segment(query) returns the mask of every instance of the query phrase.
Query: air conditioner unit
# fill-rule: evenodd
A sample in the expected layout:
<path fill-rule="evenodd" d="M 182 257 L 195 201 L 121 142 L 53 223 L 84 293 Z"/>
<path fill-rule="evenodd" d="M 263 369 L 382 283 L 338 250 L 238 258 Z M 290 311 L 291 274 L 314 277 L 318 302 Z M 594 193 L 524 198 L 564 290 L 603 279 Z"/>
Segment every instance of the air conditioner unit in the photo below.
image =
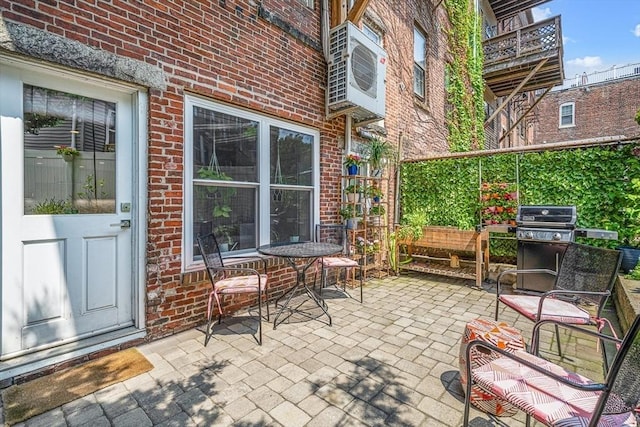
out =
<path fill-rule="evenodd" d="M 376 121 L 385 117 L 385 84 L 387 55 L 383 49 L 370 39 L 355 25 L 348 21 L 330 30 L 329 41 L 328 85 L 327 94 L 327 116 L 332 117 L 349 114 L 353 119 L 355 124 L 362 125 Z"/>

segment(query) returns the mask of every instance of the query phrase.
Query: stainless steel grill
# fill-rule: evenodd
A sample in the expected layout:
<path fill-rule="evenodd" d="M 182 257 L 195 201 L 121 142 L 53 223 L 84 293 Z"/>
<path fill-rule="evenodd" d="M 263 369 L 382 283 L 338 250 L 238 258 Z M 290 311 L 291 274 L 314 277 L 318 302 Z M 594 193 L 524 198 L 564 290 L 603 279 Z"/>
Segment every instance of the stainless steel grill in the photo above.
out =
<path fill-rule="evenodd" d="M 517 259 L 517 269 L 537 269 L 542 268 L 557 271 L 560 264 L 568 243 L 575 241 L 576 237 L 586 237 L 600 239 L 617 239 L 617 232 L 597 229 L 586 229 L 576 228 L 577 218 L 577 211 L 575 206 L 519 206 L 516 217 Z M 554 282 L 554 276 L 542 273 L 518 274 L 516 288 L 524 290 L 542 292 L 552 289 Z"/>

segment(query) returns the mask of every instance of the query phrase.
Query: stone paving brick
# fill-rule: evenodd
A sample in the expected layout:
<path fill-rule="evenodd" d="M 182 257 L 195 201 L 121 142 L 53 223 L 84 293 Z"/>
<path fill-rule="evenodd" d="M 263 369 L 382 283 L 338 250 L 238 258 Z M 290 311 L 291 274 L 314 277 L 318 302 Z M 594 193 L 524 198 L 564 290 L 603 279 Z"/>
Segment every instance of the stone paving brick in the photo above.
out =
<path fill-rule="evenodd" d="M 57 408 L 39 415 L 32 418 L 23 423 L 26 427 L 58 427 L 67 426 L 63 411 L 59 408 Z M 17 427 L 21 424 L 16 424 Z M 4 420 L 2 424 L 4 426 Z"/>
<path fill-rule="evenodd" d="M 243 381 L 246 384 L 252 388 L 256 388 L 262 385 L 266 384 L 278 376 L 277 372 L 271 369 L 265 367 L 264 369 L 256 372 L 247 376 Z"/>
<path fill-rule="evenodd" d="M 123 394 L 111 399 L 105 400 L 100 399 L 98 400 L 104 412 L 109 419 L 113 419 L 122 414 L 132 410 L 139 406 L 137 402 L 131 395 Z"/>
<path fill-rule="evenodd" d="M 108 418 L 104 416 L 100 416 L 102 417 L 92 419 L 89 421 L 85 423 L 80 425 L 79 427 L 111 427 L 111 423 Z"/>
<path fill-rule="evenodd" d="M 293 386 L 287 390 L 281 393 L 282 397 L 286 400 L 290 402 L 295 404 L 299 402 L 317 390 L 318 386 L 310 382 L 306 381 L 302 381 L 297 383 Z"/>
<path fill-rule="evenodd" d="M 244 396 L 242 396 L 224 407 L 224 411 L 235 420 L 240 419 L 247 415 L 253 411 L 257 408 L 255 404 L 251 400 Z"/>
<path fill-rule="evenodd" d="M 155 401 L 141 406 L 154 425 L 165 421 L 172 418 L 178 414 L 182 412 L 182 408 L 172 401 Z"/>
<path fill-rule="evenodd" d="M 184 412 L 180 412 L 174 416 L 158 424 L 154 424 L 154 426 L 161 427 L 195 427 L 196 423 Z"/>
<path fill-rule="evenodd" d="M 329 403 L 325 400 L 315 395 L 310 395 L 303 400 L 297 404 L 297 406 L 311 416 L 314 417 L 323 410 L 329 406 Z"/>
<path fill-rule="evenodd" d="M 388 425 L 385 421 L 388 415 L 383 411 L 373 406 L 362 400 L 354 399 L 347 406 L 344 411 L 352 417 L 357 419 L 368 425 Z"/>
<path fill-rule="evenodd" d="M 113 420 L 113 424 L 117 426 L 130 426 L 143 427 L 152 426 L 153 424 L 144 411 L 140 407 L 119 416 Z"/>
<path fill-rule="evenodd" d="M 279 423 L 275 423 L 272 417 L 267 413 L 260 409 L 255 409 L 255 410 L 239 420 L 238 420 L 237 424 L 241 426 L 264 427 L 276 427 L 280 425 Z"/>
<path fill-rule="evenodd" d="M 270 388 L 265 386 L 262 386 L 254 390 L 253 390 L 246 394 L 247 398 L 251 400 L 254 404 L 264 411 L 268 412 L 280 404 L 284 402 L 284 398 L 277 392 Z"/>
<path fill-rule="evenodd" d="M 104 412 L 100 405 L 96 403 L 84 407 L 74 412 L 68 413 L 66 417 L 67 424 L 71 427 L 73 427 L 81 425 L 91 421 L 91 420 L 99 418 L 104 416 Z"/>
<path fill-rule="evenodd" d="M 295 427 L 299 426 L 301 427 L 306 425 L 311 420 L 310 416 L 290 402 L 283 402 L 268 413 L 276 420 L 286 426 Z"/>

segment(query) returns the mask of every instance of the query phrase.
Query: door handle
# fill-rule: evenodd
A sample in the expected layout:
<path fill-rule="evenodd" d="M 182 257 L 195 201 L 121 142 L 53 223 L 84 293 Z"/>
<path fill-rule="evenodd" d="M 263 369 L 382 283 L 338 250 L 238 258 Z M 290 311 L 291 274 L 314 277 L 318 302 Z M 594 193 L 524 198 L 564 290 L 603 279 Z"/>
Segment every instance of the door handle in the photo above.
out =
<path fill-rule="evenodd" d="M 111 227 L 119 227 L 122 229 L 127 229 L 131 227 L 131 220 L 122 220 L 118 223 L 110 224 Z"/>

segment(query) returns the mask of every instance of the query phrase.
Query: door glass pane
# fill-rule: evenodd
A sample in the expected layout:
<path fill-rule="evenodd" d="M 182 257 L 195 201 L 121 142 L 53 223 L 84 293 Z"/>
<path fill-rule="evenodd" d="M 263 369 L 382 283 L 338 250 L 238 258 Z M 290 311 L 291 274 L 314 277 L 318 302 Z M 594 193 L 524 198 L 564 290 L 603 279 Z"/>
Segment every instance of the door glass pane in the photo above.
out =
<path fill-rule="evenodd" d="M 24 214 L 70 214 L 115 213 L 115 190 L 116 104 L 109 102 L 35 86 L 23 85 L 24 138 Z"/>

